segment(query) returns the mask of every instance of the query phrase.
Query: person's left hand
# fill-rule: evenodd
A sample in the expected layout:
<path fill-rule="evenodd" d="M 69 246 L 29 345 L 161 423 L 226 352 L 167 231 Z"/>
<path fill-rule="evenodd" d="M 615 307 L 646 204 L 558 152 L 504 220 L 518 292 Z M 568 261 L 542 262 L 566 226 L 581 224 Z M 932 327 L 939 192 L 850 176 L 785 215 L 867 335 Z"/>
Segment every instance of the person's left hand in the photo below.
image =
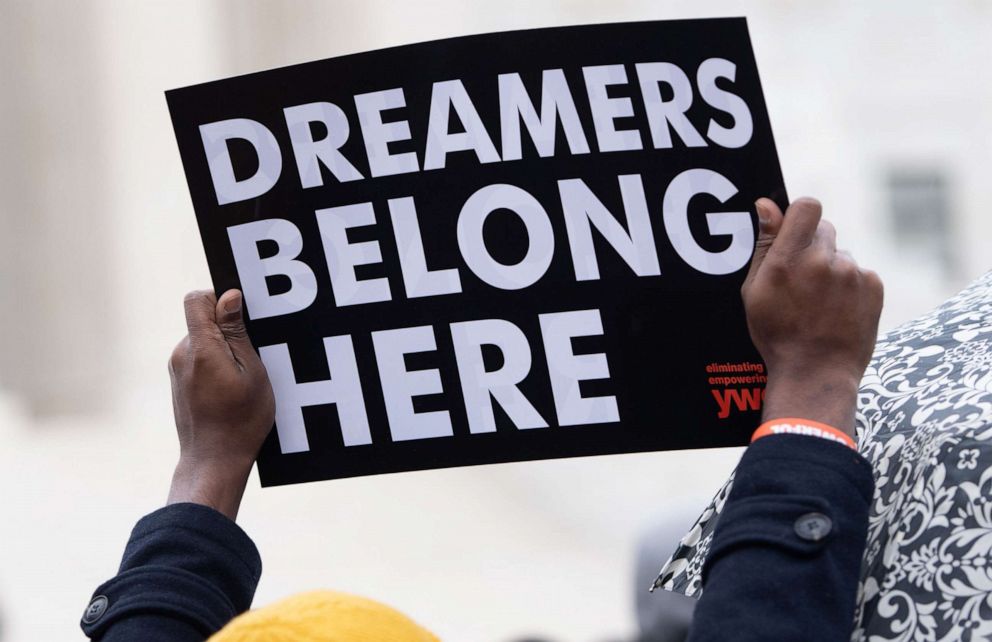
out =
<path fill-rule="evenodd" d="M 229 290 L 218 299 L 211 291 L 198 291 L 187 294 L 184 301 L 188 334 L 176 347 L 169 361 L 175 418 L 180 446 L 180 459 L 174 475 L 168 503 L 193 502 L 214 508 L 232 519 L 236 517 L 250 470 L 263 442 L 273 426 L 275 406 L 272 390 L 264 367 L 248 338 L 243 319 L 241 291 Z"/>

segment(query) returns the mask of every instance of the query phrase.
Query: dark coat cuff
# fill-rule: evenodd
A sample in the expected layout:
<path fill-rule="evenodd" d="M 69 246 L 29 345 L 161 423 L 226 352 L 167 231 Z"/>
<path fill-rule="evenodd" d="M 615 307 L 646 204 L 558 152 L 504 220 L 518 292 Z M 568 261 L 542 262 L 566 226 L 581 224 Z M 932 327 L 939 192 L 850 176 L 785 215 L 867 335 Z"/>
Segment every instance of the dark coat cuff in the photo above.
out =
<path fill-rule="evenodd" d="M 215 510 L 198 504 L 184 503 L 167 506 L 146 516 L 135 525 L 125 550 L 118 575 L 97 588 L 81 622 L 84 634 L 99 641 L 113 629 L 112 639 L 132 639 L 116 635 L 126 629 L 148 633 L 162 630 L 163 623 L 186 631 L 195 630 L 205 637 L 220 629 L 231 619 L 249 608 L 261 573 L 261 559 L 253 542 L 234 522 Z"/>
<path fill-rule="evenodd" d="M 857 587 L 865 543 L 874 482 L 870 463 L 847 445 L 813 437 L 796 435 L 776 435 L 761 438 L 748 447 L 737 469 L 731 491 L 715 529 L 703 572 L 704 592 L 698 604 L 690 638 L 693 642 L 716 640 L 803 640 L 809 642 L 847 640 L 852 630 Z"/>
<path fill-rule="evenodd" d="M 801 435 L 774 435 L 759 439 L 747 448 L 736 471 L 734 483 L 723 514 L 719 518 L 711 549 L 704 566 L 702 578 L 705 585 L 709 570 L 724 556 L 735 549 L 751 546 L 770 546 L 799 559 L 814 556 L 829 547 L 833 555 L 847 563 L 851 560 L 860 560 L 866 535 L 868 514 L 874 488 L 872 468 L 866 459 L 848 446 L 827 440 Z M 796 531 L 798 519 L 810 514 L 825 515 L 830 521 L 829 532 L 822 538 L 803 538 Z"/>

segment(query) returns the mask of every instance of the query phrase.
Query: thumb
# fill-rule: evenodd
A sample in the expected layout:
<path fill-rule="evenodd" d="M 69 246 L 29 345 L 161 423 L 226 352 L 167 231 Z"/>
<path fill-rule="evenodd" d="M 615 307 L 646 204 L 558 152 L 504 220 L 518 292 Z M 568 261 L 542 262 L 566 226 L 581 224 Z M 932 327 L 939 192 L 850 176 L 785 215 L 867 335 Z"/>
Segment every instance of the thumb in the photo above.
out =
<path fill-rule="evenodd" d="M 242 307 L 243 297 L 241 291 L 233 289 L 225 292 L 217 301 L 216 310 L 217 325 L 224 337 L 236 359 L 243 364 L 246 360 L 255 356 L 254 350 L 251 343 L 244 323 Z"/>
<path fill-rule="evenodd" d="M 768 198 L 761 198 L 756 201 L 755 206 L 759 223 L 759 233 L 756 242 L 748 274 L 744 282 L 750 282 L 754 277 L 759 269 L 781 228 L 784 217 L 782 211 L 775 202 Z"/>

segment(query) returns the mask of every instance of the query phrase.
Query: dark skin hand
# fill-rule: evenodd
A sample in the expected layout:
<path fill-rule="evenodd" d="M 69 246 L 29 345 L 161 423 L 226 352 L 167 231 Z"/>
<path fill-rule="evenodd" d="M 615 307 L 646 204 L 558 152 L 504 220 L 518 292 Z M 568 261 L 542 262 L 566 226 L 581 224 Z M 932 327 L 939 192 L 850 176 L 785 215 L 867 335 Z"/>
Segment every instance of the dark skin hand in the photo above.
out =
<path fill-rule="evenodd" d="M 241 291 L 229 290 L 218 299 L 211 291 L 190 292 L 184 301 L 188 334 L 175 348 L 169 362 L 175 418 L 180 446 L 180 458 L 175 471 L 167 504 L 193 502 L 214 508 L 233 520 L 236 516 L 251 468 L 263 442 L 273 426 L 275 406 L 273 394 L 264 366 L 251 344 L 244 326 Z"/>
<path fill-rule="evenodd" d="M 853 436 L 857 386 L 873 350 L 883 295 L 881 282 L 874 272 L 861 270 L 848 254 L 836 251 L 834 227 L 821 219 L 821 205 L 813 199 L 799 199 L 789 207 L 785 216 L 769 198 L 757 201 L 760 226 L 753 260 L 742 291 L 751 336 L 768 367 L 768 381 L 764 406 L 764 419 L 795 417 L 827 423 Z M 192 502 L 212 507 L 232 519 L 236 517 L 251 467 L 274 422 L 274 399 L 265 369 L 249 341 L 242 316 L 242 294 L 230 289 L 218 299 L 209 291 L 192 292 L 184 299 L 188 334 L 175 349 L 169 363 L 180 454 L 167 503 Z"/>
<path fill-rule="evenodd" d="M 836 250 L 836 233 L 833 225 L 821 218 L 822 208 L 817 200 L 805 197 L 792 202 L 785 215 L 773 201 L 761 198 L 756 204 L 759 218 L 759 236 L 750 270 L 741 290 L 752 340 L 767 364 L 768 378 L 763 413 L 764 420 L 792 417 L 822 422 L 842 430 L 853 437 L 858 385 L 873 352 L 883 298 L 883 284 L 875 272 L 861 269 L 848 253 Z"/>

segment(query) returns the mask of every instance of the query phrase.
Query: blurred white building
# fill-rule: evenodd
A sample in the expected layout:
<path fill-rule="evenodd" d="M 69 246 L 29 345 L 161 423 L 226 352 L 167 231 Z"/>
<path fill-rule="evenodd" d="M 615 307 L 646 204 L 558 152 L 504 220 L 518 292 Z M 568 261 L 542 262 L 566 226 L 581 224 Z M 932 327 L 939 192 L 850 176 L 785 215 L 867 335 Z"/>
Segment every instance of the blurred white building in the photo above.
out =
<path fill-rule="evenodd" d="M 163 502 L 176 454 L 165 360 L 184 331 L 180 302 L 185 291 L 210 285 L 163 95 L 167 89 L 241 73 L 357 51 L 468 33 L 576 23 L 736 15 L 747 15 L 790 195 L 815 194 L 859 263 L 875 268 L 886 282 L 885 329 L 926 310 L 990 267 L 992 188 L 992 3 L 981 0 L 875 2 L 572 0 L 299 1 L 189 0 L 0 0 L 0 471 L 5 519 L 0 524 L 0 605 L 6 642 L 80 639 L 76 623 L 94 586 L 113 574 L 132 522 Z M 328 585 L 390 601 L 452 641 L 504 641 L 531 631 L 567 641 L 590 642 L 631 632 L 633 624 L 632 556 L 638 528 L 666 510 L 681 514 L 702 503 L 732 467 L 739 453 L 734 450 L 625 456 L 448 470 L 261 490 L 251 481 L 240 520 L 259 545 L 267 566 L 257 599 L 260 604 L 301 589 Z"/>

